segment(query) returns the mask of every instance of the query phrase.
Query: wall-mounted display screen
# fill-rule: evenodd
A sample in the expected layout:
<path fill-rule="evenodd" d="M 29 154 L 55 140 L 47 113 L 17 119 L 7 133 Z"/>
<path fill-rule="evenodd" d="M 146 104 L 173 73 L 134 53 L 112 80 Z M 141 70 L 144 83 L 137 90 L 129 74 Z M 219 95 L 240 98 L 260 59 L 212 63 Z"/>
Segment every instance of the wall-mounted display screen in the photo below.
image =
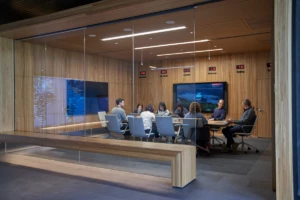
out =
<path fill-rule="evenodd" d="M 228 109 L 227 102 L 227 95 L 228 97 L 227 88 L 227 83 L 225 82 L 210 82 L 208 83 L 192 83 L 174 84 L 173 87 L 173 99 L 174 111 L 176 108 L 177 102 L 182 102 L 183 106 L 187 109 L 189 109 L 189 105 L 193 102 L 195 101 L 200 103 L 201 105 L 201 112 L 209 113 L 213 112 L 213 111 L 217 106 L 219 99 L 224 99 L 225 101 L 225 106 L 224 106 L 226 110 Z"/>
<path fill-rule="evenodd" d="M 108 112 L 108 83 L 102 82 L 94 82 L 78 80 L 66 80 L 67 85 L 67 89 L 66 93 L 67 97 L 67 115 L 71 115 L 97 114 L 100 111 L 104 111 Z"/>

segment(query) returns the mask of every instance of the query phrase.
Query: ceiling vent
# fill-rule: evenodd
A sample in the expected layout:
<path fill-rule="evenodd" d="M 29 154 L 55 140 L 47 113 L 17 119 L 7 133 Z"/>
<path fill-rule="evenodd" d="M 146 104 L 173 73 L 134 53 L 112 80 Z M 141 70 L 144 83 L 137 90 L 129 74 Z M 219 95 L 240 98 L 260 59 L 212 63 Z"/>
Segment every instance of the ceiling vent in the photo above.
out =
<path fill-rule="evenodd" d="M 254 17 L 248 18 L 243 19 L 244 23 L 251 29 L 254 29 L 267 28 L 271 27 L 272 18 L 271 15 L 267 15 L 269 16 L 266 16 L 258 18 Z"/>

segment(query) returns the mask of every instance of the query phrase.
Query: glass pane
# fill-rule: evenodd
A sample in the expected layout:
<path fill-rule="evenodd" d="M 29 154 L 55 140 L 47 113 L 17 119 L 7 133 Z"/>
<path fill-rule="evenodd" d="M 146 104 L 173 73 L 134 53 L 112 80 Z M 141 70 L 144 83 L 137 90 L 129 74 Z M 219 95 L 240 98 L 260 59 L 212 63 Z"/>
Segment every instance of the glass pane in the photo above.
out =
<path fill-rule="evenodd" d="M 127 115 L 132 112 L 132 57 L 133 59 L 132 50 L 132 38 L 110 39 L 109 38 L 122 35 L 127 35 L 132 33 L 132 23 L 129 21 L 103 26 L 94 27 L 86 29 L 86 81 L 90 84 L 89 87 L 94 89 L 90 92 L 90 96 L 96 97 L 94 106 L 87 114 L 87 118 L 92 122 L 97 122 L 97 126 L 93 130 L 93 137 L 104 137 L 103 133 L 107 134 L 108 130 L 104 128 L 107 126 L 105 114 L 110 113 L 115 106 L 116 108 L 116 99 L 121 98 L 125 101 L 122 107 Z M 123 139 L 123 135 L 119 133 L 116 137 Z M 99 111 L 99 117 L 97 114 Z"/>
<path fill-rule="evenodd" d="M 194 63 L 195 38 L 194 36 L 194 9 L 188 10 L 140 19 L 133 21 L 135 33 L 143 35 L 134 37 L 135 61 L 135 77 L 134 86 L 135 96 L 134 105 L 142 104 L 148 109 L 147 105 L 155 107 L 153 111 L 156 116 L 172 116 L 173 120 L 178 122 L 178 118 L 183 118 L 189 108 L 190 103 L 195 100 L 195 89 L 191 86 L 188 90 L 180 91 L 178 87 L 178 83 L 189 83 L 193 84 L 195 82 Z M 159 128 L 156 123 L 152 123 L 152 132 L 162 137 L 157 141 L 166 142 L 166 138 L 173 142 L 180 142 L 180 129 L 178 124 L 174 123 L 174 134 L 178 135 L 177 137 L 173 136 L 166 137 L 160 133 Z M 180 108 L 183 112 L 179 111 Z M 182 106 L 177 106 L 177 104 Z"/>

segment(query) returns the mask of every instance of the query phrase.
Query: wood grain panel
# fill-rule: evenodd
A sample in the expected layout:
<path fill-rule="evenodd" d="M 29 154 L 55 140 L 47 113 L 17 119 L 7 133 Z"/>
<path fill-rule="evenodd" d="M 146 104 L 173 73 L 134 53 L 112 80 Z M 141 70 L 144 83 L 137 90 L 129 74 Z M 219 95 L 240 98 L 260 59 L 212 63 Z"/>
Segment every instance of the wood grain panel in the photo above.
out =
<path fill-rule="evenodd" d="M 113 1 L 103 1 L 71 9 L 57 13 L 55 13 L 45 16 L 38 17 L 33 19 L 24 20 L 0 26 L 1 36 L 11 38 L 20 38 L 53 32 L 76 28 L 93 24 L 106 22 L 119 19 L 123 19 L 129 17 L 137 16 L 155 12 L 162 11 L 174 8 L 179 8 L 188 5 L 192 5 L 198 3 L 204 2 L 207 0 L 187 0 L 183 1 L 179 0 L 154 0 L 143 2 L 145 1 L 133 0 L 117 0 Z"/>
<path fill-rule="evenodd" d="M 21 155 L 11 154 L 2 154 L 0 157 L 1 162 L 9 163 L 15 165 L 19 165 L 32 168 L 43 170 L 51 171 L 56 173 L 67 174 L 72 176 L 83 177 L 96 180 L 104 181 L 108 183 L 118 184 L 122 186 L 128 187 L 145 191 L 146 190 L 150 192 L 160 192 L 164 189 L 166 191 L 170 189 L 171 184 L 171 179 L 167 178 L 160 177 L 141 174 L 132 173 L 128 172 L 115 170 L 96 167 L 92 167 L 80 164 L 52 160 Z"/>
<path fill-rule="evenodd" d="M 13 45 L 13 40 L 2 38 L 0 36 L 0 131 L 5 131 L 14 130 L 14 78 Z"/>
<path fill-rule="evenodd" d="M 293 0 L 274 0 L 274 34 L 275 74 L 275 125 L 276 169 L 276 199 L 285 199 L 294 200 L 294 188 L 293 165 L 292 118 L 292 75 L 292 18 L 293 10 L 292 8 Z"/>
<path fill-rule="evenodd" d="M 275 112 L 271 110 L 271 80 L 269 79 L 258 79 L 257 82 L 257 108 L 264 110 L 261 112 L 257 112 L 259 118 L 257 123 L 257 127 L 258 137 L 262 137 L 271 138 L 272 136 L 271 132 L 268 126 L 264 126 L 267 124 L 271 124 L 271 115 Z"/>
<path fill-rule="evenodd" d="M 100 153 L 130 157 L 171 162 L 171 172 L 172 186 L 182 188 L 195 179 L 196 179 L 196 148 L 192 145 L 182 145 L 174 144 L 172 145 L 161 143 L 142 142 L 118 140 L 111 140 L 96 138 L 88 138 L 59 135 L 53 135 L 45 134 L 14 131 L 12 132 L 8 132 L 4 134 L 0 134 L 0 141 L 16 143 L 22 143 L 34 145 L 38 145 L 57 148 L 67 149 Z"/>
<path fill-rule="evenodd" d="M 270 99 L 262 95 L 264 91 L 270 94 L 270 79 L 260 82 L 259 87 L 263 87 L 263 90 L 258 90 L 257 83 L 258 79 L 264 77 L 268 77 L 268 73 L 265 66 L 270 59 L 270 52 L 256 52 L 252 53 L 243 53 L 218 56 L 205 57 L 199 57 L 187 59 L 155 61 L 145 63 L 143 67 L 136 68 L 136 84 L 133 86 L 137 89 L 136 94 L 138 98 L 134 101 L 145 104 L 152 103 L 155 107 L 156 111 L 159 102 L 164 101 L 171 112 L 173 108 L 173 84 L 178 83 L 210 82 L 221 81 L 226 81 L 228 84 L 228 112 L 227 116 L 235 119 L 240 118 L 243 112 L 243 108 L 241 103 L 243 99 L 248 98 L 252 101 L 254 107 L 261 106 L 259 107 L 267 112 L 270 117 L 270 109 L 266 108 L 270 103 Z M 160 78 L 160 70 L 152 71 L 148 69 L 151 64 L 160 67 L 196 66 L 191 69 L 191 76 L 184 76 L 183 69 L 168 69 L 168 77 Z M 271 126 L 269 118 L 263 119 L 263 122 L 258 125 L 259 126 L 256 130 L 253 135 L 259 137 L 271 137 Z M 236 66 L 239 64 L 244 64 L 245 68 L 245 73 L 236 73 Z M 208 74 L 208 66 L 217 66 L 217 74 Z M 147 71 L 147 78 L 138 78 L 139 71 Z M 260 129 L 262 133 L 259 132 Z"/>
<path fill-rule="evenodd" d="M 46 132 L 44 128 L 53 126 L 73 124 L 76 130 L 88 128 L 84 126 L 76 126 L 76 123 L 89 122 L 93 122 L 98 121 L 98 115 L 92 115 L 67 117 L 65 107 L 66 98 L 65 94 L 66 88 L 64 78 L 85 80 L 90 81 L 105 82 L 109 82 L 109 111 L 115 106 L 115 99 L 121 97 L 125 99 L 126 105 L 125 109 L 126 113 L 131 113 L 133 109 L 130 102 L 132 102 L 132 88 L 131 79 L 132 75 L 131 66 L 131 62 L 98 56 L 86 55 L 85 59 L 83 53 L 75 52 L 49 47 L 45 45 L 38 45 L 17 41 L 15 51 L 15 63 L 17 71 L 15 75 L 16 92 L 16 123 L 16 130 L 29 131 Z M 56 107 L 41 104 L 41 100 L 49 99 L 48 95 L 35 102 L 34 86 L 34 80 L 38 77 L 42 78 L 45 77 L 53 77 L 53 84 L 52 89 L 55 95 Z M 34 109 L 38 107 L 44 111 L 44 121 L 41 121 L 43 117 L 39 117 L 34 113 Z M 44 87 L 41 82 L 38 87 Z"/>

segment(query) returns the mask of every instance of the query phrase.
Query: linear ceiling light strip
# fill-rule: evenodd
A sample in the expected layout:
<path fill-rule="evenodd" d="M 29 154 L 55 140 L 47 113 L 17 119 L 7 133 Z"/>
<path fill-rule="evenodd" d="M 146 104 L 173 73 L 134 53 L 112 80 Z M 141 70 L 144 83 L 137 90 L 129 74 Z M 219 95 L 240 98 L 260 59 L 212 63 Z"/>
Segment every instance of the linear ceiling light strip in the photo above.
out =
<path fill-rule="evenodd" d="M 213 49 L 205 50 L 197 51 L 183 52 L 173 53 L 163 54 L 159 54 L 156 56 L 163 56 L 178 55 L 185 54 L 200 53 L 206 52 L 217 51 L 222 51 L 223 49 L 221 48 L 219 49 Z"/>
<path fill-rule="evenodd" d="M 137 47 L 134 49 L 138 50 L 143 49 L 156 48 L 168 46 L 173 46 L 187 44 L 199 43 L 203 42 L 207 42 L 210 40 L 205 39 L 205 40 L 189 41 L 187 42 L 173 43 L 159 45 L 149 46 L 141 47 Z"/>
<path fill-rule="evenodd" d="M 181 27 L 177 27 L 165 29 L 161 29 L 153 31 L 144 32 L 132 34 L 119 36 L 106 38 L 101 39 L 102 41 L 106 41 L 119 39 L 133 37 L 147 35 L 159 33 L 172 31 L 184 29 L 187 27 L 185 26 L 179 26 Z"/>

